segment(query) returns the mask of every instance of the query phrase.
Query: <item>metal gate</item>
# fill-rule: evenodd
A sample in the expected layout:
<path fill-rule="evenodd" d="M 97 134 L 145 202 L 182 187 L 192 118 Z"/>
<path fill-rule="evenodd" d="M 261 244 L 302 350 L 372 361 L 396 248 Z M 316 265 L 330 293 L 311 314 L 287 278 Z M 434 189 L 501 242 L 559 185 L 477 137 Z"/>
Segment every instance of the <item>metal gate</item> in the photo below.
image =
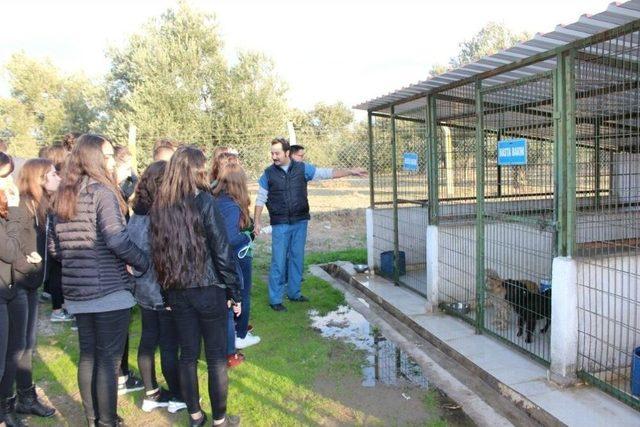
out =
<path fill-rule="evenodd" d="M 478 299 L 478 324 L 486 331 L 507 341 L 544 362 L 550 362 L 551 291 L 546 289 L 546 282 L 550 285 L 554 250 L 554 158 L 553 77 L 550 72 L 481 90 L 478 101 L 482 103 L 482 133 L 478 139 L 485 141 L 476 153 L 482 160 L 483 169 L 479 171 L 483 184 L 478 199 L 477 235 L 480 260 L 477 271 L 478 289 L 482 289 Z"/>

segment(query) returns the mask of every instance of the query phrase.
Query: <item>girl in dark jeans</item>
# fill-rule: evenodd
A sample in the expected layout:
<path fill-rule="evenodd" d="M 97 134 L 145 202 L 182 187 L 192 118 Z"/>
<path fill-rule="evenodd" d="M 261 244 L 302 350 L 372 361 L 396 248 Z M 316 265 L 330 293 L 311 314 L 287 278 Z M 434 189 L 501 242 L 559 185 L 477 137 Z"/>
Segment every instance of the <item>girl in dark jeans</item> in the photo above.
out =
<path fill-rule="evenodd" d="M 228 236 L 241 271 L 243 284 L 242 293 L 242 299 L 243 303 L 242 312 L 235 325 L 235 347 L 242 349 L 259 343 L 261 338 L 248 331 L 250 308 L 250 299 L 252 275 L 252 260 L 251 243 L 254 238 L 252 221 L 249 210 L 250 200 L 248 191 L 246 174 L 240 165 L 236 163 L 229 163 L 222 168 L 218 181 L 218 186 L 212 190 L 225 221 Z"/>
<path fill-rule="evenodd" d="M 26 301 L 23 294 L 18 294 L 12 282 L 12 264 L 23 257 L 22 248 L 19 238 L 20 224 L 19 197 L 18 192 L 9 176 L 13 170 L 13 163 L 8 155 L 0 152 L 0 243 L 0 298 L 0 389 L 4 385 L 13 385 L 17 364 L 25 345 L 24 338 L 26 327 Z M 15 413 L 15 396 L 2 394 L 0 390 L 0 427 L 11 427 L 23 425 Z"/>
<path fill-rule="evenodd" d="M 203 426 L 206 422 L 206 415 L 202 412 L 199 402 L 197 363 L 203 338 L 208 372 L 209 395 L 212 407 L 214 426 L 238 425 L 240 419 L 226 414 L 228 383 L 226 357 L 227 309 L 233 305 L 237 314 L 241 312 L 240 284 L 231 247 L 227 240 L 224 222 L 210 193 L 205 166 L 206 161 L 203 152 L 191 145 L 178 148 L 172 157 L 150 212 L 151 250 L 158 281 L 166 292 L 166 298 L 180 332 L 180 385 L 190 416 L 190 426 Z"/>
<path fill-rule="evenodd" d="M 78 368 L 78 383 L 88 425 L 117 426 L 120 422 L 116 412 L 117 404 L 117 373 L 128 331 L 131 309 L 136 304 L 132 294 L 132 280 L 128 272 L 127 264 L 144 274 L 149 265 L 146 255 L 129 239 L 124 218 L 127 206 L 121 196 L 114 178 L 113 146 L 106 138 L 97 135 L 85 134 L 79 137 L 68 159 L 59 189 L 54 199 L 53 210 L 55 214 L 49 236 L 49 249 L 52 256 L 62 260 L 62 278 L 63 292 L 67 309 L 77 320 L 80 353 Z"/>
<path fill-rule="evenodd" d="M 44 417 L 52 416 L 56 410 L 45 405 L 38 400 L 32 374 L 32 358 L 36 343 L 38 310 L 38 289 L 42 283 L 47 260 L 46 241 L 46 227 L 50 203 L 50 197 L 57 191 L 60 180 L 54 165 L 50 160 L 37 158 L 28 160 L 23 166 L 18 177 L 17 184 L 20 194 L 20 207 L 24 214 L 21 226 L 20 237 L 24 254 L 36 252 L 41 261 L 38 265 L 19 261 L 14 264 L 14 278 L 18 293 L 24 293 L 27 303 L 26 347 L 18 363 L 16 377 L 17 399 L 16 412 Z"/>
<path fill-rule="evenodd" d="M 141 337 L 138 350 L 138 364 L 144 385 L 145 395 L 142 405 L 142 410 L 148 412 L 159 407 L 167 407 L 171 413 L 186 408 L 180 389 L 178 363 L 178 336 L 172 314 L 165 306 L 161 292 L 161 288 L 157 281 L 155 271 L 152 266 L 146 273 L 135 280 L 134 295 L 141 311 L 142 325 Z M 146 169 L 136 187 L 133 212 L 127 226 L 132 241 L 148 254 L 150 250 L 149 243 L 149 218 L 148 213 L 157 192 L 161 184 L 166 167 L 166 162 L 160 161 L 153 163 Z M 156 379 L 155 362 L 155 350 L 160 346 L 161 369 L 170 391 L 159 387 Z"/>

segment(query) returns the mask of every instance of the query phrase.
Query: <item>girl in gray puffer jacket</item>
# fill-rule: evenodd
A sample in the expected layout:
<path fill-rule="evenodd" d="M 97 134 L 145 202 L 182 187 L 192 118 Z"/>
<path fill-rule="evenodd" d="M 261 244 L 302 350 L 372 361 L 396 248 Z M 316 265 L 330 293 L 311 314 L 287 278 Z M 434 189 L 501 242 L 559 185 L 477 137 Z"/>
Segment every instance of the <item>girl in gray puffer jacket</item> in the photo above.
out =
<path fill-rule="evenodd" d="M 166 308 L 161 287 L 157 281 L 155 269 L 151 265 L 146 273 L 135 279 L 134 296 L 141 310 L 142 326 L 141 338 L 138 350 L 138 364 L 145 388 L 145 395 L 143 400 L 142 409 L 147 412 L 159 407 L 167 407 L 170 412 L 174 413 L 187 407 L 181 396 L 179 380 L 177 332 L 171 311 Z M 127 227 L 131 240 L 146 253 L 150 254 L 149 231 L 149 218 L 148 213 L 153 201 L 154 196 L 160 187 L 167 162 L 159 161 L 151 164 L 144 172 L 135 190 L 134 213 L 130 219 Z M 155 375 L 155 350 L 160 346 L 161 369 L 170 391 L 159 387 Z"/>

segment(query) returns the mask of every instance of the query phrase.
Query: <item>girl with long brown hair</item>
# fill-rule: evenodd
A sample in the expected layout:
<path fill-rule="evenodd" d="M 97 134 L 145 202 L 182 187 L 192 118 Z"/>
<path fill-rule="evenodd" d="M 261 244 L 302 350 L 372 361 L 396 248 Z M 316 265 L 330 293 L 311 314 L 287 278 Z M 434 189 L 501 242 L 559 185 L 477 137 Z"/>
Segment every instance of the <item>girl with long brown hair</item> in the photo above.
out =
<path fill-rule="evenodd" d="M 155 270 L 152 265 L 145 274 L 135 279 L 134 295 L 140 308 L 142 324 L 140 341 L 138 349 L 138 365 L 144 385 L 145 393 L 142 404 L 142 411 L 149 412 L 156 408 L 165 407 L 173 413 L 186 408 L 180 389 L 178 362 L 178 333 L 170 310 L 165 307 L 160 286 L 157 280 Z M 166 161 L 157 161 L 150 164 L 141 176 L 136 188 L 132 215 L 127 225 L 132 241 L 148 254 L 150 253 L 149 224 L 149 212 L 163 180 L 167 163 Z M 159 346 L 162 373 L 168 386 L 168 391 L 158 385 L 155 372 L 155 352 Z"/>
<path fill-rule="evenodd" d="M 217 186 L 220 174 L 225 166 L 230 163 L 238 164 L 238 152 L 228 147 L 217 147 L 214 151 L 211 161 L 211 169 L 209 178 L 211 182 L 211 187 L 213 190 Z"/>
<path fill-rule="evenodd" d="M 17 185 L 20 195 L 20 206 L 23 220 L 21 224 L 20 237 L 23 254 L 35 259 L 38 263 L 18 262 L 14 263 L 14 283 L 17 288 L 17 293 L 24 294 L 27 303 L 26 308 L 26 314 L 27 320 L 24 338 L 25 347 L 17 364 L 15 381 L 17 390 L 17 398 L 16 409 L 18 413 L 31 414 L 43 417 L 49 417 L 55 413 L 55 409 L 46 405 L 39 401 L 33 382 L 32 367 L 32 358 L 36 343 L 38 308 L 38 288 L 42 285 L 46 268 L 47 251 L 46 246 L 46 237 L 47 221 L 51 198 L 59 186 L 60 179 L 51 160 L 37 158 L 28 160 L 21 169 L 17 181 Z M 10 392 L 13 395 L 13 384 L 9 384 Z"/>
<path fill-rule="evenodd" d="M 50 257 L 47 261 L 43 288 L 50 296 L 52 309 L 50 317 L 50 322 L 74 322 L 74 317 L 67 312 L 63 307 L 64 303 L 64 299 L 62 291 L 62 268 L 59 261 Z M 44 151 L 40 153 L 40 157 L 50 160 L 53 164 L 59 176 L 70 153 L 59 143 L 46 147 Z"/>
<path fill-rule="evenodd" d="M 206 160 L 202 151 L 192 146 L 181 146 L 172 156 L 150 213 L 151 250 L 158 281 L 166 292 L 168 304 L 172 312 L 179 332 L 180 350 L 180 384 L 190 416 L 190 426 L 203 426 L 207 418 L 199 404 L 197 364 L 203 338 L 209 378 L 208 382 L 214 425 L 238 425 L 239 418 L 226 415 L 228 385 L 226 351 L 227 308 L 233 304 L 240 313 L 240 286 L 232 251 L 224 230 L 224 221 L 209 190 L 206 169 Z"/>
<path fill-rule="evenodd" d="M 52 229 L 48 239 L 51 255 L 62 260 L 62 286 L 67 310 L 76 317 L 80 351 L 78 370 L 78 383 L 88 425 L 115 426 L 119 423 L 117 412 L 117 369 L 124 350 L 132 307 L 136 304 L 131 291 L 133 284 L 126 265 L 131 266 L 141 273 L 145 272 L 149 265 L 146 255 L 129 239 L 124 218 L 128 208 L 119 192 L 114 175 L 114 152 L 112 144 L 100 135 L 84 134 L 78 138 L 66 164 L 59 189 L 54 199 Z"/>
<path fill-rule="evenodd" d="M 235 332 L 233 336 L 235 348 L 241 349 L 260 343 L 260 337 L 253 335 L 249 330 L 250 297 L 252 282 L 252 258 L 251 245 L 254 238 L 253 229 L 253 222 L 250 216 L 250 200 L 246 174 L 240 165 L 236 163 L 229 163 L 223 168 L 219 177 L 218 185 L 213 191 L 220 210 L 225 219 L 227 234 L 234 251 L 234 255 L 240 269 L 243 284 L 242 293 L 243 309 L 235 324 Z M 230 359 L 231 365 L 234 359 Z"/>
<path fill-rule="evenodd" d="M 9 156 L 0 152 L 0 243 L 0 298 L 0 390 L 3 384 L 13 384 L 17 362 L 24 347 L 24 336 L 22 332 L 26 326 L 26 301 L 23 294 L 18 295 L 12 279 L 12 267 L 14 263 L 24 257 L 21 243 L 19 239 L 20 227 L 19 194 L 15 189 L 10 175 L 13 170 L 13 162 Z M 0 427 L 23 425 L 15 413 L 15 396 L 0 393 Z"/>

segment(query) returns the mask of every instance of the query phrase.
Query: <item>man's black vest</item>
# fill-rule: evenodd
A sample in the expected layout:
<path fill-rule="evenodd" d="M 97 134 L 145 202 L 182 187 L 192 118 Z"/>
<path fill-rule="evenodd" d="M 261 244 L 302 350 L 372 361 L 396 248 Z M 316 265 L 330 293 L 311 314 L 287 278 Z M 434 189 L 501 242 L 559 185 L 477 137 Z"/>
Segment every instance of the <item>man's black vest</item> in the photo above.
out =
<path fill-rule="evenodd" d="M 272 165 L 265 170 L 265 175 L 268 182 L 268 199 L 266 204 L 270 217 L 270 221 L 272 225 L 281 224 L 292 224 L 299 221 L 310 219 L 307 192 L 307 182 L 305 178 L 305 170 L 304 163 L 291 160 L 287 173 L 278 166 Z"/>

